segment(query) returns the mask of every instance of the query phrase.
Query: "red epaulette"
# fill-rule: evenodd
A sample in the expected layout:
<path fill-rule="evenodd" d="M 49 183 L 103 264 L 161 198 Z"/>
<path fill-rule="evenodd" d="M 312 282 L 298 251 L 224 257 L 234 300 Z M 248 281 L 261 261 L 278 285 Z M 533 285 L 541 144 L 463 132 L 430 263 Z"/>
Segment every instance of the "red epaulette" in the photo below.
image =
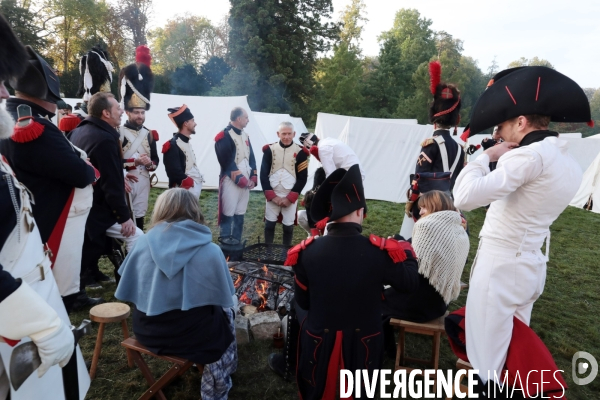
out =
<path fill-rule="evenodd" d="M 218 133 L 215 138 L 215 142 L 217 142 L 224 138 L 225 136 L 225 135 L 224 131 L 222 131 Z"/>
<path fill-rule="evenodd" d="M 41 136 L 45 129 L 44 125 L 34 120 L 33 117 L 21 117 L 18 121 L 14 128 L 13 135 L 12 133 L 11 139 L 16 142 L 21 143 L 26 143 L 34 140 Z"/>
<path fill-rule="evenodd" d="M 153 140 L 158 141 L 159 139 L 159 135 L 157 131 L 155 130 L 151 130 L 151 135 L 152 133 Z"/>
<path fill-rule="evenodd" d="M 414 251 L 412 247 L 409 242 L 403 241 L 398 241 L 394 239 L 387 239 L 371 234 L 369 238 L 370 242 L 375 246 L 380 248 L 382 250 L 386 250 L 394 262 L 394 263 L 403 262 L 408 258 L 405 251 L 410 251 L 413 257 L 416 258 Z"/>
<path fill-rule="evenodd" d="M 162 152 L 163 154 L 170 150 L 171 144 L 171 143 L 172 142 L 168 141 L 164 143 L 162 148 Z"/>
<path fill-rule="evenodd" d="M 314 145 L 310 147 L 309 153 L 312 155 L 320 161 L 320 159 L 318 151 L 318 147 Z"/>
<path fill-rule="evenodd" d="M 308 155 L 310 155 L 310 151 L 305 147 L 302 147 L 302 150 Z"/>
<path fill-rule="evenodd" d="M 0 337 L 5 341 L 5 343 L 12 347 L 16 346 L 20 341 L 21 340 L 17 340 L 9 339 L 4 337 Z"/>
<path fill-rule="evenodd" d="M 60 121 L 58 126 L 59 130 L 63 131 L 64 132 L 69 132 L 75 129 L 77 126 L 81 121 L 76 115 L 72 114 L 68 114 L 68 115 L 63 116 Z"/>
<path fill-rule="evenodd" d="M 310 237 L 304 240 L 299 244 L 295 246 L 288 251 L 286 260 L 283 266 L 292 266 L 296 265 L 300 251 L 304 250 L 307 246 L 313 242 L 315 238 L 314 236 L 310 236 Z"/>
<path fill-rule="evenodd" d="M 263 146 L 262 148 L 263 154 L 270 146 L 271 145 L 267 144 Z"/>

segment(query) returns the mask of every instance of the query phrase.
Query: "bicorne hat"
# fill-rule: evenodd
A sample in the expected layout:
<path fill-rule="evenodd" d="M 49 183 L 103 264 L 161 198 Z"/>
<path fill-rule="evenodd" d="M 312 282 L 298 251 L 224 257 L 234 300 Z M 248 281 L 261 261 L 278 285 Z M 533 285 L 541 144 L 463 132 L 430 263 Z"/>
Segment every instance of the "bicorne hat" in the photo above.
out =
<path fill-rule="evenodd" d="M 0 81 L 8 81 L 12 78 L 17 78 L 24 72 L 27 65 L 28 55 L 24 47 L 17 38 L 8 23 L 0 13 L 0 36 L 2 39 L 2 44 L 0 47 Z"/>
<path fill-rule="evenodd" d="M 51 66 L 29 46 L 25 46 L 29 60 L 24 71 L 18 78 L 12 77 L 9 82 L 11 87 L 17 91 L 24 93 L 30 96 L 56 104 L 60 99 L 60 82 L 58 77 Z"/>
<path fill-rule="evenodd" d="M 552 122 L 586 122 L 589 126 L 593 126 L 589 102 L 582 88 L 571 79 L 551 68 L 540 66 L 529 66 L 508 69 L 500 72 L 491 80 L 486 89 L 476 102 L 471 115 L 469 136 L 473 135 L 521 115 L 534 115 L 549 116 Z"/>
<path fill-rule="evenodd" d="M 152 59 L 149 48 L 145 45 L 141 45 L 136 48 L 136 62 L 125 67 L 121 71 L 119 77 L 119 82 L 121 101 L 122 107 L 129 112 L 135 108 L 142 108 L 146 110 L 150 110 L 150 98 L 154 83 L 154 76 L 150 67 Z"/>
<path fill-rule="evenodd" d="M 337 169 L 321 184 L 312 201 L 310 210 L 311 214 L 311 218 L 315 221 L 334 221 L 355 211 L 361 208 L 365 209 L 364 214 L 367 208 L 362 179 L 359 165 L 355 164 L 347 170 L 343 168 Z"/>

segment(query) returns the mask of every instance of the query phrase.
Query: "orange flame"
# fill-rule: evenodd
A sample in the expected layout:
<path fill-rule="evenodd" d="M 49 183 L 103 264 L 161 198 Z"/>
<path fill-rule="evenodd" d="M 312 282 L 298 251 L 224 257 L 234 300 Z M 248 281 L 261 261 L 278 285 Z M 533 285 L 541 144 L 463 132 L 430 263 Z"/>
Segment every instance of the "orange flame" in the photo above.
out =
<path fill-rule="evenodd" d="M 251 303 L 251 299 L 248 297 L 246 293 L 245 293 L 240 297 L 239 301 L 245 303 L 245 304 L 249 304 Z"/>
<path fill-rule="evenodd" d="M 234 287 L 237 289 L 239 286 L 242 280 L 242 275 L 238 275 L 238 276 L 234 283 Z"/>
<path fill-rule="evenodd" d="M 260 298 L 261 304 L 256 308 L 259 310 L 264 310 L 267 302 L 266 293 L 269 283 L 264 281 L 257 281 L 256 286 L 256 291 Z"/>

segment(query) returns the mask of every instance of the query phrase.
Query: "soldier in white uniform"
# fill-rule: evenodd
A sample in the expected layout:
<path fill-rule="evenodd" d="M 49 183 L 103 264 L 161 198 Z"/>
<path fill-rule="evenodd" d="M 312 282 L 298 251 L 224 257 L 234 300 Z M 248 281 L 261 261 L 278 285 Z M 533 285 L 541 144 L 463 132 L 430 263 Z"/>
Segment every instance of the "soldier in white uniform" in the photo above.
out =
<path fill-rule="evenodd" d="M 283 244 L 288 246 L 292 245 L 294 223 L 296 218 L 297 200 L 302 190 L 306 184 L 308 172 L 308 151 L 292 141 L 295 135 L 293 124 L 289 122 L 282 122 L 279 126 L 277 134 L 281 141 L 263 147 L 263 156 L 260 174 L 261 184 L 266 199 L 265 222 L 265 243 L 273 243 L 276 223 L 281 220 L 283 226 Z"/>
<path fill-rule="evenodd" d="M 143 230 L 144 224 L 144 218 L 148 209 L 148 200 L 151 186 L 150 182 L 151 178 L 150 174 L 155 171 L 159 163 L 159 159 L 155 142 L 159 139 L 158 131 L 154 130 L 150 131 L 143 125 L 145 121 L 145 112 L 150 109 L 150 97 L 153 87 L 154 80 L 150 65 L 150 55 L 147 46 L 139 46 L 136 50 L 136 63 L 128 65 L 121 70 L 120 77 L 120 87 L 125 89 L 121 102 L 129 118 L 120 129 L 120 139 L 123 151 L 124 165 L 129 177 L 131 190 L 130 194 L 131 204 L 137 227 Z"/>
<path fill-rule="evenodd" d="M 354 151 L 346 144 L 335 138 L 329 138 L 319 139 L 316 135 L 309 133 L 303 133 L 300 138 L 300 141 L 306 149 L 320 161 L 327 177 L 334 171 L 339 168 L 343 168 L 347 170 L 354 165 L 358 163 L 363 181 L 365 180 L 366 174 L 364 170 L 360 165 L 359 159 Z"/>
<path fill-rule="evenodd" d="M 249 199 L 249 192 L 257 185 L 257 174 L 256 163 L 249 136 L 244 130 L 249 121 L 247 112 L 243 108 L 237 107 L 231 111 L 229 125 L 215 137 L 215 151 L 221 168 L 219 184 L 219 224 L 221 237 L 232 237 L 241 242 L 245 214 Z"/>
<path fill-rule="evenodd" d="M 181 107 L 173 108 L 169 108 L 169 117 L 178 128 L 178 132 L 173 135 L 172 139 L 164 144 L 162 150 L 165 169 L 169 179 L 169 188 L 180 187 L 188 190 L 193 193 L 195 197 L 199 199 L 204 181 L 204 179 L 198 168 L 196 156 L 190 143 L 191 135 L 196 133 L 195 128 L 197 125 L 194 120 L 194 116 L 185 104 Z"/>
<path fill-rule="evenodd" d="M 49 254 L 44 249 L 36 222 L 32 216 L 29 192 L 25 186 L 17 180 L 11 168 L 0 153 L 0 261 L 0 399 L 10 398 L 14 400 L 48 398 L 50 392 L 56 399 L 64 399 L 61 369 L 72 358 L 75 348 L 69 320 L 50 266 Z M 0 37 L 4 38 L 0 46 L 0 103 L 9 98 L 4 81 L 22 73 L 27 65 L 27 54 L 2 16 L 0 16 Z M 41 363 L 37 370 L 27 378 L 17 390 L 11 387 L 9 380 L 11 361 L 11 357 L 15 347 L 31 340 L 36 344 Z M 0 107 L 0 140 L 7 140 L 13 134 L 14 120 L 4 107 Z M 77 348 L 76 357 L 80 367 L 78 376 L 79 398 L 84 399 L 90 382 L 79 348 Z"/>
<path fill-rule="evenodd" d="M 550 121 L 573 122 L 591 122 L 589 104 L 585 93 L 574 81 L 550 68 L 542 67 L 521 67 L 500 72 L 491 82 L 474 107 L 470 125 L 472 135 L 498 124 L 498 134 L 505 142 L 490 148 L 467 165 L 458 177 L 454 189 L 455 204 L 459 209 L 470 210 L 490 204 L 480 236 L 479 248 L 472 269 L 466 308 L 466 345 L 469 361 L 479 372 L 481 382 L 493 385 L 496 376 L 501 376 L 512 334 L 514 316 L 529 326 L 533 304 L 543 291 L 550 244 L 550 226 L 568 205 L 580 185 L 582 172 L 576 161 L 567 153 L 568 142 L 560 139 L 558 133 L 547 130 Z M 497 168 L 490 173 L 489 164 L 498 160 Z M 546 254 L 541 253 L 541 247 L 546 241 Z M 481 385 L 481 391 L 485 392 L 488 385 Z"/>

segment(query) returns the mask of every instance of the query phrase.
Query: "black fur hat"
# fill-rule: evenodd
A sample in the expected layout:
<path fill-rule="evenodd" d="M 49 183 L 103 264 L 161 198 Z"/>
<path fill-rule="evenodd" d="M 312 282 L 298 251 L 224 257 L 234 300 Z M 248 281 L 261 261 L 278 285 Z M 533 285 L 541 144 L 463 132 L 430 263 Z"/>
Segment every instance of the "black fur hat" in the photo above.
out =
<path fill-rule="evenodd" d="M 27 65 L 28 56 L 24 47 L 19 41 L 12 30 L 9 24 L 0 13 L 0 41 L 2 44 L 0 47 L 0 81 L 7 81 L 13 77 L 17 77 L 24 73 Z"/>
<path fill-rule="evenodd" d="M 130 111 L 135 108 L 143 108 L 146 110 L 150 110 L 150 98 L 154 84 L 154 77 L 150 67 L 151 63 L 151 57 L 150 52 L 147 46 L 143 45 L 136 48 L 136 62 L 125 67 L 121 71 L 119 77 L 119 84 L 122 107 L 126 110 Z"/>
<path fill-rule="evenodd" d="M 79 68 L 80 73 L 79 88 L 76 94 L 77 97 L 82 97 L 84 101 L 88 101 L 95 93 L 102 92 L 111 92 L 112 74 L 113 68 L 112 64 L 109 60 L 107 52 L 98 47 L 93 47 L 80 59 Z"/>
<path fill-rule="evenodd" d="M 460 92 L 455 85 L 441 82 L 441 65 L 438 60 L 429 64 L 429 68 L 431 83 L 430 89 L 434 99 L 429 110 L 429 119 L 431 123 L 449 127 L 453 126 L 457 126 L 460 120 L 460 115 L 461 103 Z"/>

